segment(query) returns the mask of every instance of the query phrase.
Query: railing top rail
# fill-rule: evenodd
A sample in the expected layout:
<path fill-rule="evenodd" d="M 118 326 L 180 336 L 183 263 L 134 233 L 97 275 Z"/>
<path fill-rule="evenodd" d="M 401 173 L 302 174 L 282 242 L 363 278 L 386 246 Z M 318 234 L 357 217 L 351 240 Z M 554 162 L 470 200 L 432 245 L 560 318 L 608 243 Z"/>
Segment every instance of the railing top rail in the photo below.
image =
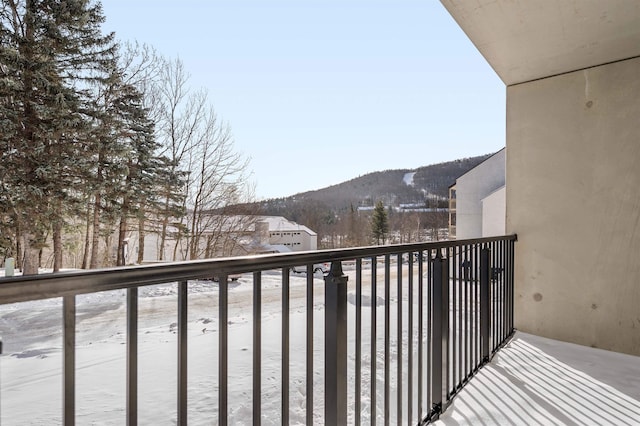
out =
<path fill-rule="evenodd" d="M 516 234 L 498 237 L 378 246 L 289 253 L 270 254 L 153 264 L 94 270 L 71 271 L 33 276 L 21 276 L 0 278 L 0 304 L 4 304 L 120 289 L 209 277 L 228 274 L 261 271 L 306 264 L 357 259 L 385 255 L 484 243 L 501 240 L 516 241 Z"/>

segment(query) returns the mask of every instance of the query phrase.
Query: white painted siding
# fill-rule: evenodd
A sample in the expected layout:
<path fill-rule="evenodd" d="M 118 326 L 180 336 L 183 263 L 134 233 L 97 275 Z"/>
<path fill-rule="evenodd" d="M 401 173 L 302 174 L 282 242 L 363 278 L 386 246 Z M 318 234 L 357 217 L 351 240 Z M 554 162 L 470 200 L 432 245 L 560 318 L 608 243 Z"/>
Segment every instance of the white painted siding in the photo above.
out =
<path fill-rule="evenodd" d="M 483 234 L 483 213 L 482 200 L 486 197 L 505 185 L 505 148 L 492 156 L 456 180 L 456 239 L 480 238 Z M 501 216 L 504 222 L 504 212 Z"/>
<path fill-rule="evenodd" d="M 506 187 L 504 186 L 485 197 L 482 201 L 482 237 L 500 236 L 505 235 L 506 231 Z"/>

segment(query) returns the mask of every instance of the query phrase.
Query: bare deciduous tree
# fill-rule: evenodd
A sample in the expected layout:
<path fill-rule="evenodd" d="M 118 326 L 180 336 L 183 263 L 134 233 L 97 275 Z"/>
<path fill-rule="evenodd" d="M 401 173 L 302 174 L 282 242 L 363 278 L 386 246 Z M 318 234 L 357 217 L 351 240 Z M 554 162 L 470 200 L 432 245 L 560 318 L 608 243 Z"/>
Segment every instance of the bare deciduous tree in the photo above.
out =
<path fill-rule="evenodd" d="M 164 206 L 160 212 L 158 260 L 167 260 L 168 241 L 174 240 L 172 259 L 193 259 L 231 253 L 236 240 L 235 236 L 250 225 L 244 220 L 227 218 L 227 206 L 250 202 L 252 198 L 251 186 L 247 185 L 248 159 L 235 150 L 230 127 L 217 116 L 209 101 L 206 91 L 190 91 L 187 85 L 188 77 L 180 60 L 164 63 L 159 84 L 154 92 L 156 97 L 157 137 L 163 148 L 162 154 L 169 159 L 169 174 L 162 196 Z"/>
<path fill-rule="evenodd" d="M 225 208 L 230 205 L 247 202 L 246 175 L 249 161 L 235 150 L 229 127 L 218 119 L 214 111 L 210 108 L 204 120 L 196 146 L 190 152 L 190 160 L 189 191 L 187 195 L 189 239 L 189 259 L 197 259 L 206 254 L 210 257 L 214 254 L 222 255 L 229 251 L 228 243 L 218 244 L 229 239 L 228 236 L 236 233 L 246 225 L 240 216 L 233 220 L 229 219 Z"/>

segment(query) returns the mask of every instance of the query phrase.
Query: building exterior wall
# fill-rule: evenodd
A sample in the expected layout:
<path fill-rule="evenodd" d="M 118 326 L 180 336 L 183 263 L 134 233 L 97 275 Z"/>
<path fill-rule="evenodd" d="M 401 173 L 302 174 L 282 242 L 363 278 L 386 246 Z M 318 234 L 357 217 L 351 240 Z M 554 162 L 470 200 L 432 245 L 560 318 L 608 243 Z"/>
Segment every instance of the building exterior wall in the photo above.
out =
<path fill-rule="evenodd" d="M 505 217 L 506 213 L 506 188 L 505 186 L 493 192 L 482 200 L 482 237 L 500 236 L 505 235 L 506 231 Z"/>
<path fill-rule="evenodd" d="M 284 246 L 292 251 L 302 251 L 317 250 L 317 234 L 305 226 L 289 220 L 280 216 L 263 216 L 261 220 L 268 223 L 269 244 L 276 246 Z"/>
<path fill-rule="evenodd" d="M 599 348 L 640 355 L 640 57 L 507 87 L 507 233 L 518 233 L 516 248 L 515 304 L 516 327 L 525 332 Z"/>
<path fill-rule="evenodd" d="M 317 250 L 317 234 L 311 234 L 303 229 L 294 229 L 290 230 L 282 230 L 270 231 L 269 245 L 284 245 L 292 251 L 302 251 Z"/>
<path fill-rule="evenodd" d="M 503 149 L 480 164 L 456 180 L 456 239 L 478 238 L 482 236 L 482 199 L 496 190 L 505 185 L 505 150 Z"/>
<path fill-rule="evenodd" d="M 240 218 L 251 218 L 244 220 L 233 220 L 234 216 L 225 216 L 229 225 L 229 232 L 220 232 L 218 242 L 225 245 L 225 256 L 234 256 L 260 253 L 273 248 L 270 246 L 283 246 L 292 251 L 304 251 L 317 250 L 317 234 L 305 226 L 296 223 L 279 216 L 262 216 L 254 218 L 250 216 L 236 216 Z M 165 242 L 163 261 L 177 261 L 189 259 L 189 247 L 187 238 L 181 238 L 176 248 L 176 240 L 169 235 Z M 160 254 L 160 232 L 146 232 L 145 239 L 144 262 L 157 262 Z M 138 233 L 134 232 L 129 240 L 127 264 L 135 262 L 138 254 Z M 212 235 L 205 233 L 200 242 L 200 257 L 206 255 L 207 236 Z M 212 256 L 221 256 L 220 252 L 216 252 L 214 247 Z M 169 234 L 176 231 L 172 229 Z"/>

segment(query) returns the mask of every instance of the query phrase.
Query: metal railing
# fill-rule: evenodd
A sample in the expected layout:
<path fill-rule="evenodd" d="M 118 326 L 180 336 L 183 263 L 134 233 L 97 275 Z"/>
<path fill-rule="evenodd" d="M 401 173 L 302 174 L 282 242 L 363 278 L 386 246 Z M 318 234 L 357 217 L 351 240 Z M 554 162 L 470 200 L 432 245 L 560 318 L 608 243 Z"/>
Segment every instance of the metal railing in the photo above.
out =
<path fill-rule="evenodd" d="M 425 424 L 438 417 L 447 407 L 454 396 L 513 333 L 513 281 L 515 236 L 492 238 L 255 256 L 119 268 L 0 279 L 0 304 L 62 297 L 63 323 L 63 423 L 73 426 L 76 415 L 76 341 L 76 295 L 126 288 L 126 420 L 128 425 L 138 424 L 138 291 L 141 286 L 177 282 L 177 424 L 187 425 L 188 383 L 187 336 L 189 280 L 218 276 L 218 373 L 217 424 L 226 425 L 229 420 L 229 374 L 228 365 L 229 275 L 250 274 L 252 286 L 252 423 L 259 426 L 262 418 L 262 369 L 267 360 L 262 352 L 262 273 L 275 269 L 281 271 L 281 341 L 280 414 L 282 424 L 289 424 L 290 403 L 290 276 L 295 266 L 306 265 L 305 419 L 307 424 L 316 424 L 323 413 L 314 413 L 314 400 L 324 399 L 324 424 L 367 423 Z M 331 263 L 331 270 L 324 274 L 324 363 L 314 360 L 314 287 L 316 264 Z M 314 387 L 314 376 L 320 370 L 324 370 L 324 394 Z"/>

